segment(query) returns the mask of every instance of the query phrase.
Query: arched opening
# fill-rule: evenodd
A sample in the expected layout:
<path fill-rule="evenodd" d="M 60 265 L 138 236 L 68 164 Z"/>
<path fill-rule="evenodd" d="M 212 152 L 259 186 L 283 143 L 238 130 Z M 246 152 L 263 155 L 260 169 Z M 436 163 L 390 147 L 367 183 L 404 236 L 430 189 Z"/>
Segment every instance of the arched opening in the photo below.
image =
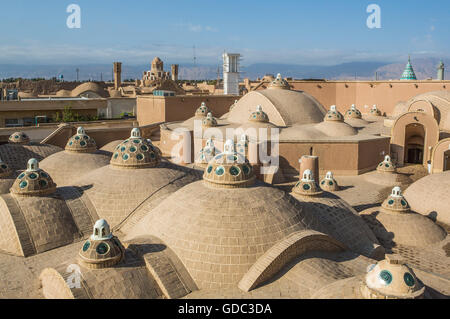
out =
<path fill-rule="evenodd" d="M 414 164 L 420 164 L 424 163 L 424 149 L 425 133 L 425 129 L 423 125 L 417 123 L 408 124 L 405 128 L 405 152 L 404 156 L 405 160 L 405 163 Z"/>
<path fill-rule="evenodd" d="M 450 150 L 448 150 L 444 152 L 444 157 L 443 161 L 444 165 L 443 166 L 443 170 L 446 171 L 450 170 Z"/>

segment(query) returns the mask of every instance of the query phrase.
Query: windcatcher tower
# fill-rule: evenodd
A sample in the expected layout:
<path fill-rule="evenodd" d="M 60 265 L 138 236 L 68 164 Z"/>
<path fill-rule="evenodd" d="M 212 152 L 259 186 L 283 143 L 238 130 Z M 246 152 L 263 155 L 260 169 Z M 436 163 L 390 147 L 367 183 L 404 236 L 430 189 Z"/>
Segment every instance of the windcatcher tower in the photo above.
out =
<path fill-rule="evenodd" d="M 114 67 L 114 86 L 115 90 L 118 90 L 121 85 L 121 69 L 122 63 L 120 62 L 115 62 L 113 63 Z"/>
<path fill-rule="evenodd" d="M 223 71 L 224 93 L 226 95 L 239 95 L 239 70 L 241 55 L 236 53 L 223 53 Z"/>

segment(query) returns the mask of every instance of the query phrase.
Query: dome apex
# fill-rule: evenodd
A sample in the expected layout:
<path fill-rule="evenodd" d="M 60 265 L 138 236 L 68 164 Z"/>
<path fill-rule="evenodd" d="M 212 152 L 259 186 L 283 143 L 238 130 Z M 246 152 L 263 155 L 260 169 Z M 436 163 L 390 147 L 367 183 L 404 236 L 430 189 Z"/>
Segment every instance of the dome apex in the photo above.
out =
<path fill-rule="evenodd" d="M 216 155 L 208 164 L 203 176 L 204 182 L 211 186 L 227 188 L 247 187 L 253 184 L 255 180 L 252 167 L 246 158 L 242 154 L 235 152 L 234 142 L 231 140 L 227 140 L 224 145 L 224 149 L 223 153 Z"/>
<path fill-rule="evenodd" d="M 410 209 L 408 203 L 404 197 L 403 197 L 401 189 L 399 186 L 397 186 L 393 188 L 391 193 L 386 200 L 382 203 L 382 207 L 384 211 L 397 212 L 402 213 L 406 213 L 410 211 Z"/>
<path fill-rule="evenodd" d="M 133 128 L 130 138 L 125 140 L 117 146 L 109 164 L 113 166 L 125 168 L 130 168 L 134 169 L 139 168 L 155 167 L 160 163 L 161 157 L 161 151 L 157 147 L 153 145 L 149 139 L 146 139 L 141 136 L 141 132 L 139 128 Z"/>
<path fill-rule="evenodd" d="M 207 116 L 210 112 L 209 108 L 206 106 L 205 102 L 202 102 L 200 107 L 196 109 L 195 116 L 198 117 L 203 117 Z"/>
<path fill-rule="evenodd" d="M 297 194 L 302 195 L 310 196 L 314 196 L 322 194 L 323 192 L 317 184 L 310 169 L 306 169 L 303 173 L 302 177 L 299 182 L 295 185 L 292 191 Z"/>
<path fill-rule="evenodd" d="M 213 127 L 217 126 L 217 122 L 216 118 L 213 117 L 211 112 L 209 112 L 206 117 L 207 118 L 203 119 L 202 124 L 203 127 Z"/>
<path fill-rule="evenodd" d="M 370 112 L 371 115 L 376 116 L 380 116 L 382 115 L 380 110 L 378 109 L 376 104 L 374 104 L 371 109 Z"/>
<path fill-rule="evenodd" d="M 13 144 L 26 144 L 30 143 L 30 139 L 28 135 L 23 132 L 14 132 L 16 133 L 11 134 L 8 141 Z"/>
<path fill-rule="evenodd" d="M 86 134 L 84 128 L 80 126 L 80 127 L 77 128 L 77 133 L 69 139 L 66 145 L 65 150 L 68 151 L 80 153 L 91 153 L 96 151 L 97 147 L 94 139 L 93 139 Z"/>
<path fill-rule="evenodd" d="M 396 168 L 394 164 L 393 164 L 390 156 L 388 155 L 386 155 L 383 161 L 384 162 L 379 163 L 379 164 L 377 167 L 377 171 L 384 172 L 394 173 L 396 172 Z"/>
<path fill-rule="evenodd" d="M 325 116 L 324 121 L 337 121 L 342 122 L 344 119 L 342 115 L 339 111 L 337 111 L 336 105 L 332 105 L 331 107 L 330 105 L 330 109 Z"/>
<path fill-rule="evenodd" d="M 2 159 L 0 159 L 0 178 L 4 178 L 10 176 L 12 173 L 12 169 L 5 163 L 4 163 Z"/>
<path fill-rule="evenodd" d="M 51 177 L 46 172 L 39 168 L 39 162 L 33 158 L 28 161 L 27 170 L 23 172 L 18 176 L 10 190 L 13 194 L 25 196 L 42 196 L 51 194 L 56 191 L 56 185 L 53 181 Z"/>
<path fill-rule="evenodd" d="M 261 105 L 257 105 L 256 107 L 256 111 L 252 112 L 250 116 L 249 121 L 256 122 L 268 123 L 269 122 L 269 118 L 267 114 L 262 110 L 262 106 Z"/>
<path fill-rule="evenodd" d="M 345 118 L 350 119 L 350 118 L 357 119 L 361 119 L 362 117 L 362 115 L 360 111 L 356 108 L 355 104 L 352 104 L 350 108 L 345 114 Z"/>
<path fill-rule="evenodd" d="M 325 177 L 324 178 L 320 183 L 320 188 L 325 191 L 330 191 L 330 192 L 339 190 L 339 187 L 337 182 L 334 178 L 333 174 L 330 170 L 329 172 L 327 172 Z"/>
<path fill-rule="evenodd" d="M 282 74 L 278 73 L 276 78 L 270 83 L 269 88 L 270 89 L 282 89 L 289 90 L 290 88 L 290 86 L 286 80 L 282 79 L 281 75 Z"/>

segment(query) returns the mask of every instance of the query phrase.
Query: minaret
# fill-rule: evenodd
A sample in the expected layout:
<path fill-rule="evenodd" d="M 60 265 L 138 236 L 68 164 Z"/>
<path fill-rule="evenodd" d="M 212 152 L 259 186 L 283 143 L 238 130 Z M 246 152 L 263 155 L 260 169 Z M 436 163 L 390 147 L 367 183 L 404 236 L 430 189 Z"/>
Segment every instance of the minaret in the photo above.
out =
<path fill-rule="evenodd" d="M 445 70 L 443 61 L 441 60 L 437 70 L 437 80 L 442 81 L 444 81 L 444 72 Z"/>
<path fill-rule="evenodd" d="M 408 58 L 408 62 L 404 71 L 400 79 L 401 80 L 417 80 L 417 79 L 412 66 L 411 64 L 410 57 Z"/>

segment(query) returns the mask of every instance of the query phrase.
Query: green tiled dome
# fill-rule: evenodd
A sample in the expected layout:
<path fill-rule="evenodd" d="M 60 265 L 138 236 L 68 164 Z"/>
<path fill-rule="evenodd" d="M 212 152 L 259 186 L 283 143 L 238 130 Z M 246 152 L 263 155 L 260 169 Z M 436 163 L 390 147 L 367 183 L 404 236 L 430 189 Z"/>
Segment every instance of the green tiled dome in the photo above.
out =
<path fill-rule="evenodd" d="M 405 69 L 402 75 L 401 80 L 417 80 L 417 79 L 412 66 L 411 63 L 410 58 L 409 58 Z"/>

